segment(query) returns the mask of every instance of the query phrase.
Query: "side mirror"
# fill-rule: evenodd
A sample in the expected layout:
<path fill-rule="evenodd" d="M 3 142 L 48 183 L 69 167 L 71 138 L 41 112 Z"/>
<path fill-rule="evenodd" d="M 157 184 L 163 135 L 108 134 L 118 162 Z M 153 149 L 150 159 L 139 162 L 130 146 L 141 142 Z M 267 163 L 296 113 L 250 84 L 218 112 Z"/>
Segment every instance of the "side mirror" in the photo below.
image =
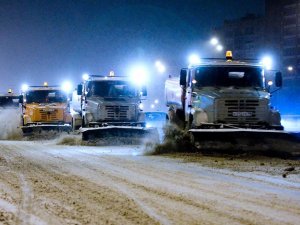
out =
<path fill-rule="evenodd" d="M 147 90 L 146 86 L 142 86 L 142 91 L 141 89 L 142 95 L 143 96 L 147 96 Z"/>
<path fill-rule="evenodd" d="M 180 76 L 180 85 L 185 86 L 186 86 L 187 70 L 185 69 L 181 69 Z"/>
<path fill-rule="evenodd" d="M 79 84 L 77 87 L 77 95 L 82 95 L 82 84 Z"/>
<path fill-rule="evenodd" d="M 282 73 L 280 72 L 276 72 L 275 77 L 275 83 L 276 87 L 282 87 Z"/>
<path fill-rule="evenodd" d="M 23 96 L 24 95 L 20 95 L 19 98 L 19 103 L 23 104 L 24 101 Z"/>

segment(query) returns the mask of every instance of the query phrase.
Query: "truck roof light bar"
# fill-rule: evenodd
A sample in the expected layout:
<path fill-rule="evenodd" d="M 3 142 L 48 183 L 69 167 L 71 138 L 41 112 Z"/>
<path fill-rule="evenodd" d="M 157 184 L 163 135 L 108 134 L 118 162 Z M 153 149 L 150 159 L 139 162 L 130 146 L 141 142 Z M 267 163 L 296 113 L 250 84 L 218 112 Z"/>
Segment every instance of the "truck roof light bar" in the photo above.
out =
<path fill-rule="evenodd" d="M 31 88 L 57 88 L 55 87 L 59 88 L 62 86 L 57 85 L 52 85 L 50 86 L 28 86 L 29 88 L 33 87 Z"/>

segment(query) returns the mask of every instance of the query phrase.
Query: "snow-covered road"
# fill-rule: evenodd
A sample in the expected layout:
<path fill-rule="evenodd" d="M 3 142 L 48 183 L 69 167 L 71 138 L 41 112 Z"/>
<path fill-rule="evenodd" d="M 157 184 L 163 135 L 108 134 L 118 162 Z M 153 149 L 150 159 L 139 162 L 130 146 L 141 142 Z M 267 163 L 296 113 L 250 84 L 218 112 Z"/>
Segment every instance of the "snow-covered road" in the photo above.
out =
<path fill-rule="evenodd" d="M 107 147 L 63 146 L 48 142 L 14 141 L 0 141 L 0 223 L 7 224 L 299 224 L 300 218 L 300 184 L 299 173 L 285 179 L 281 176 L 263 172 L 237 171 L 209 166 L 199 163 L 187 163 L 178 157 L 174 158 L 157 156 L 144 156 L 142 147 L 137 146 Z"/>

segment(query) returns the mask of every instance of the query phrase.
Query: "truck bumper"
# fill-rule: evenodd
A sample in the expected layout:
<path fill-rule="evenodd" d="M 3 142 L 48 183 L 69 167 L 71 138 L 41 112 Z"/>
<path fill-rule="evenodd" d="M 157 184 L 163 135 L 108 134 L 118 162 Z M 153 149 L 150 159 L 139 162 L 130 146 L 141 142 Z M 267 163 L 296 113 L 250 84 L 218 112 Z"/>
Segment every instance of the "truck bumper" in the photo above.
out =
<path fill-rule="evenodd" d="M 71 132 L 72 130 L 72 128 L 70 124 L 32 124 L 27 126 L 23 126 L 19 127 L 22 129 L 24 135 L 29 135 L 33 133 L 39 133 L 43 131 L 49 131 L 66 132 Z"/>
<path fill-rule="evenodd" d="M 189 129 L 193 142 L 196 148 L 204 150 L 222 150 L 238 152 L 247 151 L 267 151 L 270 153 L 278 152 L 286 154 L 296 155 L 300 155 L 300 134 L 284 131 L 274 130 L 250 129 L 242 128 L 236 129 Z"/>
<path fill-rule="evenodd" d="M 79 129 L 82 134 L 82 140 L 88 141 L 89 140 L 95 140 L 100 139 L 104 140 L 110 138 L 118 138 L 139 139 L 143 139 L 144 137 L 148 137 L 152 138 L 153 141 L 159 138 L 157 129 L 155 128 L 136 127 L 132 126 L 105 126 L 107 127 L 89 128 L 81 128 Z"/>

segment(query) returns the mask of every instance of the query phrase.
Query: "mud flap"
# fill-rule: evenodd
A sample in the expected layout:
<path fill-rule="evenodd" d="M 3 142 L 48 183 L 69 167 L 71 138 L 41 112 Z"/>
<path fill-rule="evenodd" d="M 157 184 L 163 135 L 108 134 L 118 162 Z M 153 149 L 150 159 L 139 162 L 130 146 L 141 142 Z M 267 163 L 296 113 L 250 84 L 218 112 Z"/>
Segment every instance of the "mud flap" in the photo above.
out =
<path fill-rule="evenodd" d="M 80 128 L 80 132 L 82 133 L 82 140 L 85 141 L 97 142 L 110 145 L 119 144 L 140 144 L 148 141 L 159 142 L 159 136 L 158 132 L 156 128 L 130 127 L 132 126 L 106 126 L 108 127 L 90 128 Z"/>
<path fill-rule="evenodd" d="M 193 129 L 189 130 L 193 144 L 198 149 L 206 151 L 221 151 L 235 152 L 252 151 L 263 151 L 271 153 L 280 153 L 290 155 L 300 156 L 300 137 L 299 133 L 291 133 L 283 131 L 269 130 L 247 129 Z"/>

